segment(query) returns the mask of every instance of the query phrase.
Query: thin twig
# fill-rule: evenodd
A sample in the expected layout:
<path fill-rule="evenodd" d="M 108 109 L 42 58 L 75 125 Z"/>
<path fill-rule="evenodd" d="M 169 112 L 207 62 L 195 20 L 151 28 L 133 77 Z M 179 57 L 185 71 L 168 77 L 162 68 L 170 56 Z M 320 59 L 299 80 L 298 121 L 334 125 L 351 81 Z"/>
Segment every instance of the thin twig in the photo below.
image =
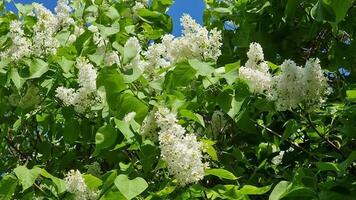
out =
<path fill-rule="evenodd" d="M 326 137 L 322 134 L 319 131 L 314 125 L 311 118 L 309 114 L 308 115 L 306 118 L 308 122 L 312 129 L 316 132 L 319 137 L 320 137 L 327 143 L 344 158 L 346 158 L 346 157 L 340 149 L 332 142 Z"/>
<path fill-rule="evenodd" d="M 306 153 L 311 157 L 316 160 L 319 161 L 320 159 L 301 146 L 299 144 L 295 143 L 292 141 L 288 139 L 285 139 L 285 141 L 289 143 L 294 149 L 299 149 L 299 150 L 304 152 L 305 153 Z M 282 139 L 282 136 L 276 132 L 271 129 L 252 120 L 255 124 L 261 128 L 263 128 L 275 136 L 281 139 Z"/>

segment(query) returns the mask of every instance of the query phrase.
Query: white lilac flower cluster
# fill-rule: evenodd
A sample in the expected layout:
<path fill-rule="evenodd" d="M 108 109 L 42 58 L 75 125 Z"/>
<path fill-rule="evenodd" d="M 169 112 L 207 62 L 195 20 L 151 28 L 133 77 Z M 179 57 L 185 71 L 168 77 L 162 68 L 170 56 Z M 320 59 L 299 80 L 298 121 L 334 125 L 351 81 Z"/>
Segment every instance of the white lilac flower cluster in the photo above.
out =
<path fill-rule="evenodd" d="M 245 65 L 239 69 L 239 75 L 241 79 L 245 81 L 248 85 L 251 92 L 258 93 L 263 93 L 263 92 L 268 90 L 271 86 L 272 79 L 272 75 L 269 72 L 269 68 L 267 63 L 264 59 L 264 56 L 262 48 L 258 43 L 251 43 L 250 48 L 247 54 L 248 58 L 248 60 Z"/>
<path fill-rule="evenodd" d="M 168 66 L 173 65 L 184 60 L 194 58 L 205 61 L 212 60 L 216 61 L 221 54 L 220 46 L 222 46 L 221 39 L 222 41 L 221 32 L 216 29 L 208 30 L 197 23 L 188 15 L 184 14 L 181 19 L 181 23 L 183 27 L 183 35 L 180 37 L 175 37 L 169 34 L 162 37 L 161 43 L 151 44 L 153 45 L 149 46 L 147 51 L 143 52 L 144 57 L 146 62 L 147 72 L 151 72 L 155 69 L 163 68 Z"/>
<path fill-rule="evenodd" d="M 70 170 L 67 174 L 64 180 L 65 180 L 66 190 L 71 193 L 74 194 L 76 200 L 94 200 L 98 199 L 99 193 L 95 191 L 91 191 L 86 184 L 82 175 L 79 170 Z"/>
<path fill-rule="evenodd" d="M 204 178 L 204 169 L 208 167 L 207 164 L 202 161 L 202 144 L 198 142 L 196 136 L 193 134 L 188 134 L 184 128 L 179 124 L 175 114 L 172 113 L 169 109 L 165 108 L 159 108 L 155 114 L 156 123 L 160 129 L 158 134 L 160 147 L 161 151 L 161 156 L 163 160 L 167 162 L 168 166 L 168 170 L 170 174 L 174 176 L 177 180 L 179 184 L 184 185 L 196 182 Z"/>
<path fill-rule="evenodd" d="M 216 61 L 221 54 L 220 47 L 222 46 L 221 39 L 222 41 L 221 32 L 216 29 L 209 31 L 204 27 L 201 26 L 192 19 L 189 15 L 185 14 L 181 19 L 181 22 L 184 29 L 183 36 L 175 38 L 173 35 L 168 34 L 163 36 L 161 42 L 150 45 L 146 51 L 143 51 L 139 40 L 135 37 L 130 37 L 124 45 L 124 49 L 130 49 L 130 54 L 134 55 L 132 59 L 122 67 L 125 69 L 131 69 L 136 67 L 143 72 L 145 72 L 146 77 L 150 78 L 157 74 L 154 73 L 156 69 L 166 68 L 184 60 L 194 58 L 205 61 L 214 60 Z M 91 25 L 87 29 L 93 33 L 94 33 L 93 39 L 95 44 L 99 47 L 104 47 L 108 40 L 102 36 L 99 31 L 97 26 Z M 110 66 L 114 64 L 120 65 L 120 55 L 117 51 L 105 52 L 104 62 L 106 66 Z"/>
<path fill-rule="evenodd" d="M 97 72 L 93 65 L 89 63 L 88 59 L 79 58 L 76 65 L 79 70 L 78 78 L 79 86 L 80 86 L 78 90 L 74 90 L 73 88 L 58 87 L 56 90 L 56 97 L 62 101 L 65 106 L 73 106 L 77 113 L 84 113 L 88 111 L 94 105 L 99 101 L 96 92 L 96 84 Z"/>
<path fill-rule="evenodd" d="M 58 29 L 58 20 L 56 16 L 49 10 L 42 5 L 37 3 L 33 3 L 34 11 L 35 15 L 37 16 L 37 20 L 38 20 L 33 29 L 34 29 L 33 44 L 33 50 L 35 55 L 38 56 L 50 54 L 54 54 L 56 53 L 56 49 L 59 47 L 59 43 L 56 38 L 53 37 L 55 33 Z"/>
<path fill-rule="evenodd" d="M 75 22 L 70 16 L 71 9 L 68 5 L 68 0 L 59 0 L 57 5 L 55 9 L 56 11 L 56 15 L 42 5 L 38 3 L 32 3 L 33 11 L 31 15 L 35 16 L 37 18 L 37 22 L 33 27 L 33 38 L 28 38 L 25 33 L 23 22 L 19 20 L 11 21 L 9 29 L 9 36 L 12 41 L 12 45 L 7 49 L 1 53 L 0 58 L 6 58 L 8 57 L 15 61 L 20 59 L 24 57 L 28 57 L 33 55 L 40 57 L 45 55 L 54 54 L 59 46 L 59 42 L 55 37 L 56 32 L 62 27 L 67 26 Z"/>
<path fill-rule="evenodd" d="M 324 75 L 320 65 L 320 61 L 316 58 L 307 60 L 305 67 L 298 66 L 293 60 L 285 60 L 281 66 L 281 72 L 274 76 L 268 71 L 268 66 L 264 59 L 262 48 L 258 43 L 252 43 L 248 52 L 248 60 L 245 65 L 246 66 L 240 68 L 239 73 L 240 78 L 246 82 L 251 92 L 262 94 L 266 94 L 268 99 L 275 102 L 276 109 L 279 111 L 283 111 L 297 108 L 299 104 L 304 103 L 306 106 L 311 107 L 320 104 L 324 100 L 328 87 L 327 80 Z"/>
<path fill-rule="evenodd" d="M 1 54 L 1 59 L 9 57 L 13 60 L 18 60 L 24 57 L 26 57 L 30 56 L 32 52 L 31 53 L 32 44 L 30 40 L 26 37 L 23 28 L 23 22 L 18 20 L 15 20 L 10 23 L 9 30 L 9 37 L 10 37 L 12 41 L 12 45 L 7 49 L 3 52 Z"/>
<path fill-rule="evenodd" d="M 65 27 L 69 25 L 74 24 L 74 19 L 70 17 L 72 10 L 72 9 L 69 5 L 69 0 L 57 0 L 57 6 L 56 4 L 55 10 L 57 18 L 59 25 L 63 26 Z"/>

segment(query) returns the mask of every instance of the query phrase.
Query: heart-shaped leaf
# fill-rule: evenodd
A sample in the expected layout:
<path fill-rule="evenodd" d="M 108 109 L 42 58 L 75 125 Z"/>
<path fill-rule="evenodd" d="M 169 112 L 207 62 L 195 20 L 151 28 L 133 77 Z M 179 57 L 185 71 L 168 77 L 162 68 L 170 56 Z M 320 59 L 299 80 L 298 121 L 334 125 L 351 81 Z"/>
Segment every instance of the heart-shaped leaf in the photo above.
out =
<path fill-rule="evenodd" d="M 130 180 L 127 175 L 121 174 L 115 178 L 115 184 L 116 186 L 122 194 L 129 200 L 132 199 L 140 194 L 144 191 L 145 191 L 148 186 L 147 182 L 142 178 L 141 177 L 137 177 L 134 179 Z"/>

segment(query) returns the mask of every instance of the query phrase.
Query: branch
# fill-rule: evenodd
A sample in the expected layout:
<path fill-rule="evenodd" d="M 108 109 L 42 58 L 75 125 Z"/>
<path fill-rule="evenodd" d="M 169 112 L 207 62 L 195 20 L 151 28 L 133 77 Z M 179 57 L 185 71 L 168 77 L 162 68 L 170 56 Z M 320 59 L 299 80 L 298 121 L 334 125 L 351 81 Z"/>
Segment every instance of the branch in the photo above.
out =
<path fill-rule="evenodd" d="M 303 147 L 296 143 L 295 143 L 292 141 L 288 139 L 285 139 L 285 141 L 291 145 L 295 150 L 299 150 L 307 154 L 312 158 L 317 161 L 321 160 L 320 159 L 311 153 Z M 269 128 L 263 125 L 259 124 L 255 121 L 252 120 L 255 124 L 261 128 L 263 128 L 268 131 L 268 132 L 281 139 L 282 139 L 282 136 L 276 132 Z"/>
<path fill-rule="evenodd" d="M 345 159 L 346 157 L 340 149 L 332 142 L 326 137 L 322 134 L 319 131 L 314 125 L 311 118 L 309 114 L 308 115 L 306 118 L 309 124 L 312 128 L 317 134 L 320 137 L 330 146 L 336 151 Z"/>

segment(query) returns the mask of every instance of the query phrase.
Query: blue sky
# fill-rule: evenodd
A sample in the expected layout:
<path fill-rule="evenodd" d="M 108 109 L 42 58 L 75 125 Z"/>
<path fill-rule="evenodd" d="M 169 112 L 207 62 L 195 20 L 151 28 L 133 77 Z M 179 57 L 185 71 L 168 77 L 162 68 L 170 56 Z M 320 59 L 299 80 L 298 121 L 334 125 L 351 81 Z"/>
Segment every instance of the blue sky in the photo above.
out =
<path fill-rule="evenodd" d="M 173 31 L 173 35 L 177 36 L 181 35 L 181 31 L 180 22 L 179 20 L 183 13 L 187 13 L 191 15 L 198 23 L 202 24 L 202 19 L 204 7 L 205 7 L 204 0 L 175 0 L 175 3 L 171 6 L 169 11 L 168 14 L 173 18 L 174 24 Z M 16 3 L 29 3 L 36 2 L 41 3 L 51 10 L 53 10 L 56 4 L 56 0 L 15 0 Z M 8 4 L 6 8 L 15 11 L 16 9 L 13 4 Z"/>

